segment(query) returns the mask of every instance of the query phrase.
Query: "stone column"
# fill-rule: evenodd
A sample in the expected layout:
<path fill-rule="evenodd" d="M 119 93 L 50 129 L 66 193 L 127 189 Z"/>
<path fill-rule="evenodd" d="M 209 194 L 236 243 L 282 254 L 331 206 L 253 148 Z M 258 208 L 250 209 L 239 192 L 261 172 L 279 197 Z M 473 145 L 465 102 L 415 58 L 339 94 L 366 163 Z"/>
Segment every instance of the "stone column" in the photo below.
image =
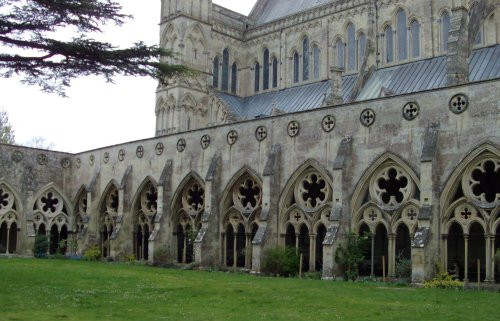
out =
<path fill-rule="evenodd" d="M 316 247 L 316 234 L 311 234 L 309 235 L 310 239 L 310 244 L 309 253 L 310 251 L 309 260 L 309 271 L 311 272 L 315 271 L 316 251 L 315 253 Z"/>
<path fill-rule="evenodd" d="M 463 281 L 466 282 L 468 282 L 468 244 L 468 240 L 469 236 L 468 235 L 464 235 L 464 260 L 465 264 L 464 271 L 464 277 Z"/>
<path fill-rule="evenodd" d="M 442 244 L 443 262 L 443 268 L 445 270 L 441 272 L 449 271 L 448 270 L 448 254 L 447 243 L 447 239 L 448 235 L 442 235 Z"/>
<path fill-rule="evenodd" d="M 491 236 L 490 234 L 486 234 L 485 236 L 486 250 L 485 256 L 486 262 L 482 264 L 485 264 L 485 282 L 490 282 L 494 280 L 494 275 L 492 275 L 491 265 L 492 261 L 491 248 L 492 244 L 491 243 Z"/>
<path fill-rule="evenodd" d="M 396 235 L 394 234 L 388 234 L 388 259 L 387 276 L 392 277 L 396 276 L 395 275 L 395 267 L 396 255 L 395 250 L 396 246 L 395 241 Z"/>
<path fill-rule="evenodd" d="M 372 233 L 371 236 L 371 272 L 370 276 L 373 277 L 374 277 L 374 261 L 375 243 L 375 234 Z"/>

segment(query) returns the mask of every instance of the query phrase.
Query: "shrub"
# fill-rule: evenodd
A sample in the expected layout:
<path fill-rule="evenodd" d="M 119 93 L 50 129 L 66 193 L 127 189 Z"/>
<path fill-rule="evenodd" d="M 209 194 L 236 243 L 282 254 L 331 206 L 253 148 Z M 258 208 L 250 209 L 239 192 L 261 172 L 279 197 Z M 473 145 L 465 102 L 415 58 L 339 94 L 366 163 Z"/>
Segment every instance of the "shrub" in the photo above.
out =
<path fill-rule="evenodd" d="M 36 259 L 37 258 L 46 258 L 49 245 L 49 240 L 47 236 L 45 235 L 36 235 L 35 239 L 33 252 Z"/>
<path fill-rule="evenodd" d="M 401 252 L 397 257 L 396 262 L 395 268 L 396 276 L 399 278 L 409 280 L 411 279 L 412 269 L 412 264 L 411 259 L 405 258 Z"/>
<path fill-rule="evenodd" d="M 433 280 L 424 282 L 424 287 L 427 288 L 434 288 L 451 289 L 455 289 L 462 290 L 464 286 L 464 283 L 458 280 L 453 279 L 452 276 L 447 273 L 441 273 L 435 278 Z"/>
<path fill-rule="evenodd" d="M 262 272 L 266 274 L 284 276 L 286 277 L 291 276 L 296 276 L 299 271 L 300 258 L 295 248 L 288 247 L 286 248 L 279 247 L 275 247 L 265 250 L 263 257 L 262 268 Z"/>
<path fill-rule="evenodd" d="M 347 236 L 347 241 L 345 246 L 339 246 L 335 254 L 335 262 L 342 265 L 344 269 L 344 279 L 347 281 L 351 280 L 354 281 L 358 278 L 359 274 L 359 265 L 363 262 L 364 258 L 363 250 L 368 239 L 368 236 L 361 236 L 355 233 L 349 233 Z"/>
<path fill-rule="evenodd" d="M 153 263 L 154 266 L 158 266 L 165 267 L 171 265 L 172 265 L 172 256 L 170 252 L 167 247 L 161 247 L 154 252 Z"/>
<path fill-rule="evenodd" d="M 84 256 L 83 256 L 85 260 L 90 261 L 96 261 L 100 259 L 101 255 L 101 250 L 99 246 L 98 245 L 94 245 L 85 251 Z"/>

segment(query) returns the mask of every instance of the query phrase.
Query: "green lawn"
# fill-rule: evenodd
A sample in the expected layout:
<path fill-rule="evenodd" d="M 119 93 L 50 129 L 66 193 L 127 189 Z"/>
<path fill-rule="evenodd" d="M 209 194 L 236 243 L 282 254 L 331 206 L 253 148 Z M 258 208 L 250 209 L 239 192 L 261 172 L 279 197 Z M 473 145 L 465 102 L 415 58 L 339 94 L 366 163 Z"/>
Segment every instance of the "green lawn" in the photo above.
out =
<path fill-rule="evenodd" d="M 358 284 L 310 280 L 268 278 L 218 272 L 186 271 L 117 264 L 59 260 L 0 259 L 0 320 L 28 320 L 32 321 L 51 320 L 253 320 L 454 320 L 500 320 L 499 311 L 500 294 L 487 292 L 417 289 L 409 287 L 386 286 L 378 284 Z"/>

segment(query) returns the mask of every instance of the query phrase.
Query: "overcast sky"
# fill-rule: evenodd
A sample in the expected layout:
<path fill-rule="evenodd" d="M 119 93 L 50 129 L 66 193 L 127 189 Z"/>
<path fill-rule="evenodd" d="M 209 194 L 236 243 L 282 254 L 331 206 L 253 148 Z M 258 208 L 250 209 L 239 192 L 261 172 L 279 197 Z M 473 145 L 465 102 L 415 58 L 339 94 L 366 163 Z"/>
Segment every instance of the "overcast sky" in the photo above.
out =
<path fill-rule="evenodd" d="M 67 91 L 68 98 L 62 98 L 55 94 L 43 94 L 37 87 L 22 85 L 18 79 L 0 79 L 0 108 L 7 111 L 14 129 L 17 143 L 22 144 L 36 136 L 43 136 L 47 142 L 55 144 L 54 150 L 69 152 L 79 152 L 154 136 L 155 126 L 155 91 L 157 84 L 153 79 L 125 77 L 116 78 L 115 84 L 107 84 L 101 77 L 88 77 L 72 81 L 72 86 Z M 124 46 L 141 40 L 149 44 L 157 44 L 159 39 L 160 0 L 116 0 L 123 5 L 123 12 L 134 15 L 134 19 L 121 27 L 106 27 L 105 39 L 117 45 Z M 246 15 L 252 10 L 255 0 L 214 0 L 212 2 Z"/>

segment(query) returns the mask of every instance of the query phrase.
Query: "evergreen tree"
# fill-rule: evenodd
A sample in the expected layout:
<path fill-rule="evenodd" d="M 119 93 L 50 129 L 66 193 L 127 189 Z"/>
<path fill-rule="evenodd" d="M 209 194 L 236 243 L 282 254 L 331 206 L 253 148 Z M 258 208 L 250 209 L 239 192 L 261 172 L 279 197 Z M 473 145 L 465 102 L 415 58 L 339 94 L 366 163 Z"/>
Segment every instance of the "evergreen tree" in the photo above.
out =
<path fill-rule="evenodd" d="M 111 83 L 115 75 L 140 76 L 150 76 L 165 84 L 168 78 L 189 71 L 185 66 L 165 64 L 165 58 L 174 56 L 174 52 L 154 46 L 149 46 L 141 42 L 129 48 L 120 49 L 107 42 L 101 42 L 90 38 L 88 34 L 102 32 L 103 25 L 111 23 L 121 25 L 131 17 L 120 12 L 122 8 L 118 3 L 112 0 L 0 0 L 0 76 L 7 78 L 20 74 L 23 83 L 40 86 L 43 91 L 57 93 L 64 96 L 64 89 L 70 85 L 70 80 L 81 76 L 102 75 Z M 55 33 L 64 29 L 65 32 L 73 30 L 77 33 L 70 41 L 58 40 Z"/>

